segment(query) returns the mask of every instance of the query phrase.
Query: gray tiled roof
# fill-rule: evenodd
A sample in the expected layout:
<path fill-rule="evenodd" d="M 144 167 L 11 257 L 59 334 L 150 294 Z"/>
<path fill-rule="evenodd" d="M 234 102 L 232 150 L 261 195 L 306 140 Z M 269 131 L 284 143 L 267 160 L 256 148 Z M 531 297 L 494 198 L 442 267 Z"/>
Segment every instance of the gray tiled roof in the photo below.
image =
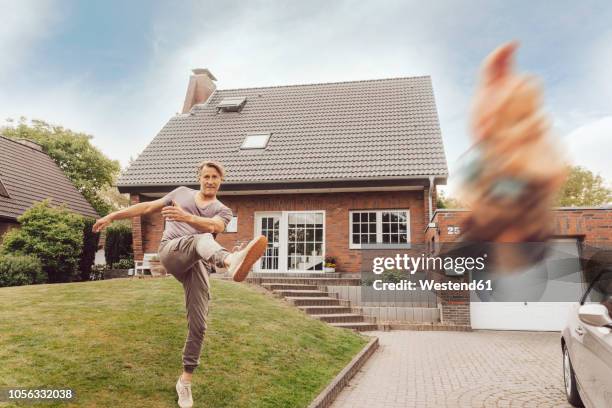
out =
<path fill-rule="evenodd" d="M 54 205 L 65 203 L 69 209 L 79 214 L 94 217 L 98 216 L 96 212 L 48 155 L 41 151 L 4 137 L 0 136 L 0 177 L 9 197 L 0 195 L 0 217 L 14 219 L 22 214 L 36 202 L 49 198 Z"/>
<path fill-rule="evenodd" d="M 448 173 L 435 102 L 430 78 L 426 76 L 377 80 L 239 89 L 217 90 L 205 104 L 195 105 L 190 114 L 174 116 L 120 178 L 118 185 L 125 191 L 131 186 L 195 184 L 195 166 L 203 159 L 219 160 L 227 169 L 226 184 L 237 183 L 379 179 L 384 178 L 412 178 L 432 175 L 446 177 Z M 271 132 L 271 137 L 265 150 L 241 150 L 240 147 L 248 133 Z M 247 101 L 241 112 L 218 112 L 216 107 L 223 98 L 245 96 Z"/>

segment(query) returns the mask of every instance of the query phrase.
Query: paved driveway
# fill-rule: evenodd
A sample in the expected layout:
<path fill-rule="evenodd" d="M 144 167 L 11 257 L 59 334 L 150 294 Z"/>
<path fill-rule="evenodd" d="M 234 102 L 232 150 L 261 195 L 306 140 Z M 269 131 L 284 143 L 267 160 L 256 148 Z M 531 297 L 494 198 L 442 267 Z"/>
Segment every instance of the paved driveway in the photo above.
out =
<path fill-rule="evenodd" d="M 332 408 L 366 408 L 447 407 L 568 407 L 563 391 L 562 364 L 558 333 L 482 331 L 468 332 L 441 332 L 394 331 L 367 333 L 379 336 L 380 348 L 336 399 Z"/>

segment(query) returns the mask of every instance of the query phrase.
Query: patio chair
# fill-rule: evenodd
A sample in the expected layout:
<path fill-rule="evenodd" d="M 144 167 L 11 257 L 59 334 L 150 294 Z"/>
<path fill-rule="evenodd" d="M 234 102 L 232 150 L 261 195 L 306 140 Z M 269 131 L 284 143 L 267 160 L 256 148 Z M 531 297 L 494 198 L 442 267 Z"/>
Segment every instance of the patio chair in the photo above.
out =
<path fill-rule="evenodd" d="M 158 257 L 157 253 L 145 253 L 142 261 L 135 261 L 134 274 L 136 278 L 139 274 L 143 277 L 148 269 L 150 275 L 152 275 L 152 269 L 150 261 Z"/>

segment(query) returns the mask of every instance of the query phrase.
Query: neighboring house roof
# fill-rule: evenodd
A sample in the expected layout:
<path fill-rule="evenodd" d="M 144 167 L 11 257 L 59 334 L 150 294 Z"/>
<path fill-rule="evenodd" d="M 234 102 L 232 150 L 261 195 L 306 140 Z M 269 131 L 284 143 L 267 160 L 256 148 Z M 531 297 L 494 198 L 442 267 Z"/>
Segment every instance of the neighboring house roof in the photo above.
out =
<path fill-rule="evenodd" d="M 53 204 L 58 205 L 64 202 L 70 210 L 85 216 L 98 217 L 97 213 L 55 163 L 46 153 L 13 140 L 0 136 L 0 178 L 7 194 L 0 194 L 0 218 L 15 219 L 22 214 L 36 202 L 49 198 Z"/>
<path fill-rule="evenodd" d="M 194 106 L 191 113 L 173 117 L 120 178 L 118 184 L 123 193 L 133 187 L 197 184 L 194 170 L 202 159 L 218 160 L 225 166 L 227 174 L 224 187 L 234 184 L 422 178 L 433 175 L 445 181 L 448 172 L 431 81 L 429 76 L 331 83 L 222 90 L 215 91 L 206 103 Z M 271 136 L 265 149 L 240 149 L 248 134 L 270 132 Z M 246 97 L 246 103 L 240 112 L 219 112 L 217 107 L 222 100 L 231 97 Z"/>

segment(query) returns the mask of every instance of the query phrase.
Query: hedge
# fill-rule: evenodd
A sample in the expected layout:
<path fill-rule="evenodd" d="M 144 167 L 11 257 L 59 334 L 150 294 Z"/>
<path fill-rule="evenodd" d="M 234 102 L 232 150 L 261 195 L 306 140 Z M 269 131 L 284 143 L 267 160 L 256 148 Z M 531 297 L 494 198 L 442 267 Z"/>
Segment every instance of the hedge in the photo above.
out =
<path fill-rule="evenodd" d="M 81 280 L 86 281 L 90 279 L 91 268 L 94 263 L 100 237 L 100 233 L 93 233 L 92 228 L 96 220 L 88 217 L 84 219 L 83 238 L 83 243 L 81 255 L 79 261 L 79 271 Z"/>
<path fill-rule="evenodd" d="M 18 255 L 4 254 L 0 256 L 0 287 L 27 285 L 35 283 L 45 283 L 46 277 L 42 270 L 42 266 L 40 261 L 36 256 L 28 255 Z"/>
<path fill-rule="evenodd" d="M 132 239 L 132 233 L 130 225 L 124 222 L 116 222 L 108 227 L 106 230 L 105 253 L 106 263 L 109 265 L 119 262 L 120 259 L 126 259 L 133 258 Z"/>

